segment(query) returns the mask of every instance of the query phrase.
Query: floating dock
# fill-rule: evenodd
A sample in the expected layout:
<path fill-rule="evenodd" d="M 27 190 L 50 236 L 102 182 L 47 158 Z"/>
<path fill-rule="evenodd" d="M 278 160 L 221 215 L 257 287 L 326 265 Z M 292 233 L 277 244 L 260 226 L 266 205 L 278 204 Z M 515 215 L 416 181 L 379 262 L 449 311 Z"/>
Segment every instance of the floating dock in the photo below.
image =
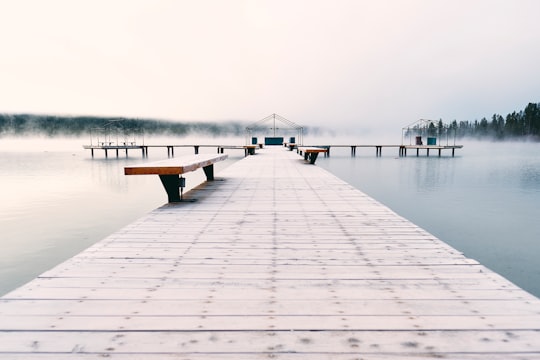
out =
<path fill-rule="evenodd" d="M 217 174 L 215 181 L 202 184 L 185 195 L 193 200 L 162 206 L 0 299 L 0 359 L 237 359 L 348 359 L 540 359 L 540 300 L 440 240 L 343 181 L 283 147 L 268 147 L 235 163 Z"/>

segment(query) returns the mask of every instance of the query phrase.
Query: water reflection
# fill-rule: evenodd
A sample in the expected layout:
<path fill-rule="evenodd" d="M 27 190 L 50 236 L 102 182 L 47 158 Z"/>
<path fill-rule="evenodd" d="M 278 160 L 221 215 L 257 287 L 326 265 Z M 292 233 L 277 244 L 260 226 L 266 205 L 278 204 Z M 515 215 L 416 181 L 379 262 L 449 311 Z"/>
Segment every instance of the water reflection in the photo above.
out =
<path fill-rule="evenodd" d="M 540 191 L 540 161 L 534 162 L 530 162 L 525 164 L 521 167 L 519 179 L 520 179 L 520 186 L 525 190 Z"/>

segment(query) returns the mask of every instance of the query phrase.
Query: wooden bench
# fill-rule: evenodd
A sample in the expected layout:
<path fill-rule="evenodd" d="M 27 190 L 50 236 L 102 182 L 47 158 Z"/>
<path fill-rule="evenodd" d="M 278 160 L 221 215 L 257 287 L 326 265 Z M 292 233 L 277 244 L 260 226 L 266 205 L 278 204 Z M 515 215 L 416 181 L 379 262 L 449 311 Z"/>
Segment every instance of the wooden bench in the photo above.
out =
<path fill-rule="evenodd" d="M 297 150 L 300 155 L 303 155 L 305 160 L 308 161 L 312 164 L 314 164 L 317 158 L 319 153 L 327 153 L 329 149 L 325 148 L 315 147 L 298 147 Z"/>
<path fill-rule="evenodd" d="M 258 145 L 245 145 L 244 147 L 245 151 L 245 155 L 255 155 L 255 150 L 260 146 Z"/>
<path fill-rule="evenodd" d="M 184 187 L 184 179 L 179 176 L 185 173 L 190 172 L 202 167 L 206 176 L 208 181 L 214 181 L 214 173 L 213 164 L 220 161 L 227 159 L 228 155 L 220 154 L 216 155 L 212 154 L 197 154 L 195 155 L 188 155 L 160 161 L 146 163 L 125 167 L 124 170 L 125 175 L 158 175 L 167 193 L 169 202 L 178 202 L 182 201 L 182 195 L 180 189 Z"/>
<path fill-rule="evenodd" d="M 290 151 L 292 151 L 298 147 L 298 144 L 294 143 L 285 143 L 285 146 L 289 148 Z"/>

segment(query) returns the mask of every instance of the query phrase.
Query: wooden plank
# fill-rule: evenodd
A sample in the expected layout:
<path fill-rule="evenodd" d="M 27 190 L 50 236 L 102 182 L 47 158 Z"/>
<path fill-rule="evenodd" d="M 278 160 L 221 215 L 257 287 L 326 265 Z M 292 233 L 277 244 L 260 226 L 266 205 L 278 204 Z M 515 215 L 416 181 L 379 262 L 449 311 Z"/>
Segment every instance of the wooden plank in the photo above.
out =
<path fill-rule="evenodd" d="M 35 288 L 24 288 L 9 297 L 12 299 L 19 299 L 23 300 L 34 299 L 38 300 L 42 299 L 51 300 L 74 299 L 78 301 L 101 300 L 111 301 L 111 306 L 115 306 L 114 299 L 122 299 L 148 301 L 179 300 L 178 293 L 182 293 L 181 299 L 199 299 L 211 296 L 217 299 L 238 299 L 240 293 L 246 293 L 242 298 L 249 299 L 273 299 L 272 296 L 287 299 L 293 299 L 301 291 L 305 296 L 301 297 L 307 301 L 321 299 L 331 301 L 340 298 L 355 300 L 366 300 L 395 298 L 396 299 L 422 299 L 431 300 L 436 302 L 442 299 L 451 300 L 515 300 L 533 301 L 531 295 L 523 295 L 523 290 L 509 289 L 497 287 L 474 290 L 457 286 L 447 289 L 431 286 L 405 287 L 398 284 L 387 284 L 387 286 L 374 289 L 366 284 L 355 287 L 335 287 L 330 284 L 320 282 L 310 287 L 291 286 L 275 288 L 276 282 L 246 281 L 240 282 L 236 280 L 232 281 L 198 280 L 180 281 L 176 287 L 160 288 L 155 287 L 156 280 L 152 280 L 155 286 L 115 288 L 97 287 L 80 288 L 74 287 L 48 288 L 45 294 L 37 292 Z"/>
<path fill-rule="evenodd" d="M 536 307 L 526 300 L 502 299 L 489 300 L 481 299 L 446 299 L 442 298 L 437 301 L 430 299 L 356 299 L 336 300 L 329 297 L 322 299 L 286 299 L 281 298 L 270 301 L 266 299 L 245 299 L 237 293 L 234 299 L 216 299 L 214 296 L 212 302 L 201 301 L 201 299 L 188 299 L 162 300 L 154 302 L 124 299 L 116 300 L 114 307 L 108 307 L 112 300 L 104 299 L 85 301 L 63 299 L 55 300 L 24 300 L 12 299 L 2 300 L 2 314 L 12 315 L 70 317 L 72 313 L 81 316 L 105 317 L 112 316 L 202 316 L 257 316 L 270 310 L 275 310 L 275 316 L 308 316 L 322 309 L 326 311 L 319 316 L 354 316 L 358 317 L 399 316 L 448 316 L 476 317 L 479 312 L 483 315 L 498 316 L 516 315 L 525 316 L 534 315 Z"/>
<path fill-rule="evenodd" d="M 238 266 L 230 265 L 225 269 L 219 266 L 197 265 L 193 266 L 181 265 L 174 263 L 164 264 L 160 262 L 142 264 L 125 262 L 119 263 L 102 263 L 90 264 L 83 262 L 44 273 L 42 277 L 106 277 L 112 275 L 125 278 L 139 278 L 150 272 L 154 274 L 166 274 L 170 277 L 205 279 L 216 279 L 217 275 L 222 273 L 224 278 L 235 279 L 264 279 L 270 276 L 277 280 L 285 280 L 289 279 L 306 280 L 328 279 L 333 280 L 378 279 L 481 279 L 496 281 L 498 275 L 490 272 L 484 267 L 480 265 L 463 265 L 455 264 L 411 266 L 394 265 L 388 266 L 372 264 L 367 266 L 352 266 L 346 267 L 332 266 L 312 267 L 289 265 L 282 265 L 279 270 L 270 265 L 256 266 Z"/>
<path fill-rule="evenodd" d="M 498 353 L 502 355 L 521 355 L 520 359 L 532 359 L 537 357 L 540 347 L 537 342 L 537 333 L 533 331 L 502 332 L 484 331 L 462 331 L 458 337 L 455 331 L 439 331 L 433 332 L 417 331 L 412 334 L 398 331 L 378 332 L 335 331 L 323 332 L 285 331 L 256 331 L 234 332 L 217 331 L 177 332 L 68 332 L 54 331 L 56 332 L 22 332 L 0 333 L 0 353 L 14 353 L 24 349 L 29 353 L 69 353 L 76 358 L 80 353 L 99 354 L 148 354 L 175 354 L 187 356 L 198 354 L 207 358 L 220 358 L 225 354 L 248 354 L 267 358 L 272 354 L 279 357 L 283 354 L 296 354 L 301 353 L 313 356 L 327 354 L 327 358 L 340 353 L 350 356 L 360 355 L 371 356 L 371 354 L 385 355 L 389 358 L 408 358 L 412 356 L 427 356 L 438 358 L 447 354 L 456 356 L 472 354 L 490 359 Z M 73 338 L 84 339 L 84 342 L 72 343 Z"/>
<path fill-rule="evenodd" d="M 336 331 L 412 331 L 462 331 L 466 330 L 489 331 L 495 328 L 511 331 L 536 330 L 538 320 L 530 316 L 509 315 L 489 315 L 489 319 L 481 315 L 462 316 L 456 315 L 442 316 L 398 315 L 394 316 L 380 315 L 367 316 L 318 314 L 313 313 L 306 315 L 280 315 L 270 307 L 259 309 L 260 313 L 254 315 L 239 313 L 231 315 L 216 315 L 199 314 L 184 316 L 171 315 L 155 316 L 148 315 L 140 316 L 136 314 L 103 316 L 76 316 L 72 315 L 52 316 L 21 316 L 3 316 L 0 331 L 119 331 L 123 330 L 151 332 L 160 331 L 197 331 L 206 330 L 237 331 L 309 331 L 313 332 Z M 237 321 L 241 317 L 243 321 Z M 517 321 L 520 325 L 516 326 Z"/>
<path fill-rule="evenodd" d="M 106 353 L 76 353 L 78 359 L 103 359 L 103 357 L 119 360 L 125 359 L 132 360 L 165 360 L 169 359 L 180 360 L 220 359 L 245 360 L 274 358 L 279 356 L 279 359 L 287 360 L 294 359 L 311 359 L 342 360 L 351 360 L 352 353 L 330 353 L 326 352 L 292 353 L 266 353 L 262 354 L 250 353 L 195 353 L 191 353 L 184 355 L 178 354 L 177 352 L 164 354 L 162 353 L 113 353 L 108 352 Z M 38 359 L 45 360 L 49 359 L 60 360 L 73 358 L 73 353 L 41 353 L 30 355 L 23 355 L 10 353 L 9 355 L 11 360 L 27 359 Z M 412 360 L 425 360 L 427 355 L 420 353 L 416 354 L 406 353 L 395 353 L 391 354 L 385 353 L 369 353 L 369 360 L 407 359 Z M 489 360 L 522 360 L 528 358 L 532 358 L 530 354 L 525 358 L 522 352 L 506 353 L 491 353 Z M 444 353 L 444 359 L 477 360 L 485 357 L 485 355 L 458 353 Z M 433 352 L 432 357 L 441 357 L 442 355 Z M 364 355 L 363 358 L 368 359 Z"/>

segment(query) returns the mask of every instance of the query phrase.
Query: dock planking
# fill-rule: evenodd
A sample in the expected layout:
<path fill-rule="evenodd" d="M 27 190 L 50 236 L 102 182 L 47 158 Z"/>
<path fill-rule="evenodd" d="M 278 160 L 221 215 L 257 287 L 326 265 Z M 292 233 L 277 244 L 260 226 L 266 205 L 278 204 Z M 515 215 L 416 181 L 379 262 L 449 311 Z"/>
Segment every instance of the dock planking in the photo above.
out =
<path fill-rule="evenodd" d="M 213 182 L 204 183 L 186 195 L 198 201 L 164 205 L 0 299 L 0 359 L 94 359 L 106 357 L 116 359 L 394 359 L 398 358 L 501 359 L 540 359 L 540 300 L 463 254 L 336 177 L 283 148 L 269 147 L 224 169 Z"/>

